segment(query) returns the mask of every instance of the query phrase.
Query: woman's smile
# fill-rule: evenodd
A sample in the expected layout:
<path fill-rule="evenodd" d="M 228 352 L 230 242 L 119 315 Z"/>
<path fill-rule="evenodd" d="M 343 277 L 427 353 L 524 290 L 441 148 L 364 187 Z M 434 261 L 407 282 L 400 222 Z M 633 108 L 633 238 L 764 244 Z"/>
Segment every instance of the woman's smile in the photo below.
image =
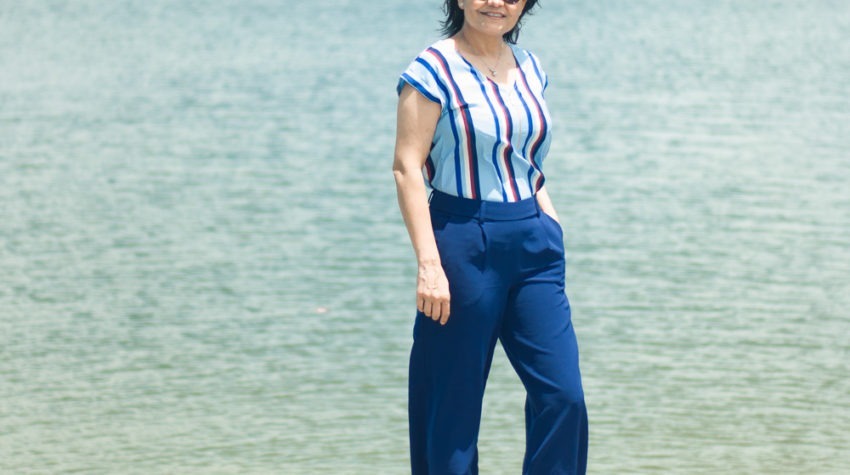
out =
<path fill-rule="evenodd" d="M 506 15 L 500 13 L 494 12 L 479 12 L 486 17 L 494 19 L 502 19 L 506 18 Z"/>

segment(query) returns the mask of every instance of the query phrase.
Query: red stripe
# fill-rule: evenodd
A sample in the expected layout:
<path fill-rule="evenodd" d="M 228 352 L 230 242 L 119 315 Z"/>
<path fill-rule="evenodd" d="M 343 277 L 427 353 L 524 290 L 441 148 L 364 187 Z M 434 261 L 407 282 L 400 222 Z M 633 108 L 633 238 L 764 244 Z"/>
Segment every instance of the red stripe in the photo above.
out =
<path fill-rule="evenodd" d="M 533 101 L 541 126 L 538 131 L 538 136 L 532 144 L 529 154 L 529 161 L 537 171 L 539 175 L 535 183 L 535 192 L 538 191 L 542 183 L 543 174 L 539 167 L 534 160 L 534 156 L 537 150 L 542 143 L 547 127 L 547 126 L 542 109 L 536 97 L 528 85 L 525 74 L 519 67 L 520 76 L 525 87 Z"/>
<path fill-rule="evenodd" d="M 474 161 L 475 159 L 475 154 L 472 146 L 473 142 L 471 138 L 472 133 L 467 115 L 468 111 L 463 111 L 466 109 L 460 101 L 460 92 L 458 86 L 450 73 L 448 66 L 443 59 L 443 57 L 430 47 L 427 51 L 436 59 L 448 79 L 448 83 L 453 90 L 454 101 L 459 110 L 459 114 L 462 120 L 466 142 L 468 171 L 467 178 L 471 198 L 478 199 L 473 175 L 476 170 Z"/>
<path fill-rule="evenodd" d="M 516 181 L 510 161 L 511 152 L 513 148 L 511 142 L 512 132 L 512 124 L 506 107 L 494 83 L 490 82 L 491 89 L 503 114 L 505 127 L 505 138 L 504 143 L 507 144 L 503 147 L 502 154 L 502 158 L 509 181 L 510 187 L 514 201 L 519 201 L 519 192 L 517 188 Z"/>

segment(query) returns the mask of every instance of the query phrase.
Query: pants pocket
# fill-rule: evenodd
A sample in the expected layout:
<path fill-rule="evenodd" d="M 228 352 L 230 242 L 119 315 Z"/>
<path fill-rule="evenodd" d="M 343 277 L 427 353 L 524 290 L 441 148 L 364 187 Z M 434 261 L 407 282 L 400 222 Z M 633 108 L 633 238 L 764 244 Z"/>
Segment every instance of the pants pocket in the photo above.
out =
<path fill-rule="evenodd" d="M 557 233 L 562 240 L 563 238 L 563 229 L 560 223 L 551 216 L 546 213 L 541 211 L 540 213 L 543 221 L 549 222 L 549 225 L 555 228 Z"/>
<path fill-rule="evenodd" d="M 549 215 L 541 211 L 540 214 L 540 219 L 551 244 L 562 256 L 564 252 L 564 237 L 563 230 L 559 222 Z"/>
<path fill-rule="evenodd" d="M 449 282 L 452 306 L 466 304 L 477 301 L 481 296 L 481 289 L 480 282 L 486 267 L 486 242 L 481 224 L 476 220 L 468 217 L 458 216 L 432 210 L 432 222 L 435 238 L 443 269 Z"/>

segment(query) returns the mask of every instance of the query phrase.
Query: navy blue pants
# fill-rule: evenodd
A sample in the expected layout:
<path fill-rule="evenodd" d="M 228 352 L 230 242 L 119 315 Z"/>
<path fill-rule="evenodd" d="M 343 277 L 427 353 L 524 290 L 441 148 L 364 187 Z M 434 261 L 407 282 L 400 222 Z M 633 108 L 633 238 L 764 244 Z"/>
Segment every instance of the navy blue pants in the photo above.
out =
<path fill-rule="evenodd" d="M 431 217 L 437 245 L 450 286 L 451 314 L 445 326 L 419 312 L 415 320 L 409 370 L 409 426 L 412 471 L 414 475 L 478 474 L 477 444 L 484 391 L 496 343 L 498 339 L 527 391 L 525 406 L 526 445 L 522 474 L 585 474 L 589 426 L 580 375 L 578 349 L 565 288 L 563 234 L 558 222 L 541 211 L 534 198 L 514 203 L 487 202 L 456 197 L 435 191 L 430 202 Z"/>

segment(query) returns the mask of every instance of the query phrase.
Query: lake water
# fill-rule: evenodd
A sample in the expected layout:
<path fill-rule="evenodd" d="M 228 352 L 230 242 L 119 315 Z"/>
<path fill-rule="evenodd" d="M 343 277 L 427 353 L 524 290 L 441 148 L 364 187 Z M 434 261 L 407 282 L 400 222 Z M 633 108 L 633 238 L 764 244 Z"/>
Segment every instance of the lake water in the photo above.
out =
<path fill-rule="evenodd" d="M 396 77 L 411 59 L 438 36 L 439 2 L 278 2 L 258 0 L 163 1 L 0 2 L 0 473 L 402 474 L 408 471 L 406 380 L 413 319 L 414 259 L 397 209 L 391 169 L 395 125 Z M 527 22 L 520 43 L 538 53 L 552 81 L 546 95 L 557 126 L 546 168 L 548 189 L 565 225 L 568 281 L 591 421 L 590 474 L 847 474 L 850 467 L 850 2 L 823 0 L 580 0 L 549 2 Z M 519 474 L 524 446 L 523 387 L 498 348 L 487 392 L 479 448 L 482 474 Z"/>

